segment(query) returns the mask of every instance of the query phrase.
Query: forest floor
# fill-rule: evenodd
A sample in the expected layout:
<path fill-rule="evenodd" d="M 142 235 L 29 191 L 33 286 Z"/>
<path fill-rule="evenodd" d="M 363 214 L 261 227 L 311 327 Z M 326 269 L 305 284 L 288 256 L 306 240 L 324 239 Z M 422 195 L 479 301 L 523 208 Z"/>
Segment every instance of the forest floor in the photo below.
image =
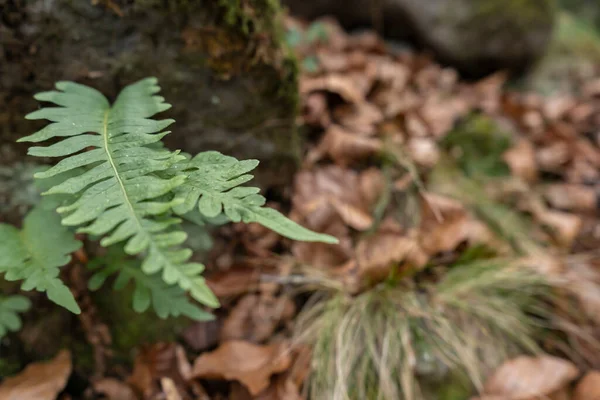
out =
<path fill-rule="evenodd" d="M 302 69 L 299 84 L 301 99 L 300 130 L 308 138 L 301 165 L 290 185 L 272 195 L 270 204 L 309 228 L 339 237 L 340 245 L 292 242 L 256 225 L 229 225 L 216 229 L 208 259 L 207 282 L 223 304 L 214 321 L 189 324 L 176 341 L 140 344 L 132 353 L 131 369 L 111 358 L 111 328 L 88 306 L 78 321 L 94 352 L 94 367 L 89 376 L 77 375 L 78 352 L 66 348 L 48 362 L 30 364 L 25 370 L 0 382 L 0 399 L 57 399 L 282 400 L 333 398 L 345 390 L 350 398 L 426 398 L 427 384 L 435 375 L 436 399 L 526 399 L 543 398 L 585 400 L 600 399 L 600 79 L 570 79 L 573 91 L 550 96 L 506 89 L 507 77 L 500 73 L 475 82 L 462 81 L 454 70 L 437 65 L 429 56 L 389 48 L 372 32 L 348 34 L 331 21 L 323 21 L 307 26 L 289 20 L 288 40 L 295 49 Z M 510 339 L 500 326 L 500 344 L 484 323 L 476 333 L 466 332 L 479 321 L 447 318 L 449 333 L 438 336 L 449 341 L 428 365 L 410 326 L 406 329 L 409 345 L 400 336 L 390 340 L 374 328 L 388 322 L 373 317 L 390 304 L 395 304 L 390 318 L 404 314 L 430 321 L 407 306 L 408 300 L 430 304 L 443 296 L 449 276 L 460 280 L 468 294 L 463 307 L 476 309 L 487 296 L 498 296 L 507 308 L 489 306 L 493 318 L 502 319 L 518 306 L 518 313 L 537 322 L 507 321 L 508 327 L 522 328 L 534 344 L 528 347 L 521 338 Z M 550 282 L 552 300 L 543 300 L 544 312 L 527 308 L 505 292 L 523 293 L 535 286 L 496 276 L 498 270 L 518 276 L 526 270 Z M 333 314 L 349 312 L 372 312 L 372 331 L 358 320 Z M 74 272 L 71 281 L 79 299 L 89 299 Z M 361 376 L 347 368 L 361 369 L 361 358 L 370 360 Z M 489 347 L 507 347 L 489 358 Z M 425 323 L 424 334 L 440 332 Z M 472 349 L 471 339 L 488 343 Z M 85 264 L 86 254 L 79 253 L 76 262 Z M 456 271 L 470 271 L 467 278 L 457 277 Z M 429 313 L 436 307 L 423 308 L 418 312 Z M 398 348 L 385 348 L 396 340 Z"/>

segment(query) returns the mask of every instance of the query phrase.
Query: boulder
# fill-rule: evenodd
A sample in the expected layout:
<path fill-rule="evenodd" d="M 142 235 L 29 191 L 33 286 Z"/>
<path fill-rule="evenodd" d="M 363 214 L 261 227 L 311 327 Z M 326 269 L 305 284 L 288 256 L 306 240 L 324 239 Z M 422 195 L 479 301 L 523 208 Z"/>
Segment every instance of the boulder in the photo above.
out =
<path fill-rule="evenodd" d="M 325 15 L 335 16 L 346 28 L 357 28 L 371 26 L 381 29 L 388 39 L 408 41 L 419 47 L 430 49 L 439 60 L 457 68 L 467 75 L 480 76 L 502 68 L 518 72 L 528 67 L 543 54 L 551 38 L 556 13 L 554 0 L 348 0 L 344 1 L 330 0 L 283 0 L 293 14 L 310 19 Z"/>
<path fill-rule="evenodd" d="M 297 105 L 296 64 L 285 48 L 279 17 L 279 3 L 268 0 L 224 0 L 216 1 L 194 0 L 0 0 L 0 144 L 0 164 L 9 164 L 22 158 L 26 146 L 16 147 L 14 140 L 35 131 L 39 126 L 34 122 L 25 120 L 23 116 L 39 107 L 33 93 L 52 89 L 57 80 L 72 80 L 94 87 L 112 99 L 126 85 L 144 77 L 156 76 L 162 89 L 162 94 L 173 107 L 162 115 L 166 118 L 174 118 L 173 133 L 166 137 L 167 146 L 191 153 L 207 150 L 217 150 L 242 158 L 259 158 L 263 163 L 262 175 L 267 185 L 287 178 L 281 168 L 291 169 L 296 162 L 294 128 Z M 278 172 L 267 176 L 273 169 Z"/>

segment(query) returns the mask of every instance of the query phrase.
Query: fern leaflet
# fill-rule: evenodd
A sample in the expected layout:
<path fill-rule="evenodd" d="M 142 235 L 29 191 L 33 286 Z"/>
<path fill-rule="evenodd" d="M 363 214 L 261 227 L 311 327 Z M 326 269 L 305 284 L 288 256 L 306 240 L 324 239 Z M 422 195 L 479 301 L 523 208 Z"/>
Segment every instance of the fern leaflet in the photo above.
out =
<path fill-rule="evenodd" d="M 33 209 L 26 217 L 21 231 L 14 227 L 6 224 L 0 224 L 0 273 L 5 273 L 5 279 L 10 281 L 23 280 L 22 290 L 35 290 L 47 293 L 49 299 L 73 312 L 79 314 L 80 310 L 70 291 L 59 278 L 59 268 L 70 261 L 70 254 L 80 248 L 81 244 L 67 228 L 61 225 L 60 216 L 55 212 L 38 207 Z"/>
<path fill-rule="evenodd" d="M 9 332 L 16 332 L 21 328 L 22 324 L 21 319 L 18 314 L 26 311 L 31 307 L 31 303 L 28 298 L 20 295 L 12 295 L 14 296 L 0 297 L 0 340 Z"/>
<path fill-rule="evenodd" d="M 195 304 L 191 303 L 183 290 L 177 286 L 167 285 L 157 274 L 147 275 L 141 269 L 138 261 L 134 259 L 128 259 L 124 253 L 113 246 L 105 257 L 97 258 L 87 265 L 94 273 L 88 283 L 89 290 L 98 290 L 111 275 L 116 275 L 113 285 L 114 290 L 123 290 L 132 280 L 135 286 L 132 299 L 133 309 L 137 312 L 142 313 L 152 307 L 158 316 L 164 319 L 170 316 L 176 317 L 182 315 L 198 320 L 207 320 L 213 318 L 212 314 L 205 312 Z"/>
<path fill-rule="evenodd" d="M 240 187 L 240 185 L 249 181 L 254 177 L 249 172 L 256 168 L 258 164 L 258 160 L 247 160 L 239 161 L 233 157 L 227 156 L 215 151 L 208 151 L 199 154 L 186 163 L 179 163 L 178 168 L 185 170 L 188 176 L 188 180 L 185 185 L 180 186 L 175 189 L 180 203 L 174 206 L 174 211 L 181 215 L 191 212 L 196 207 L 204 217 L 213 218 L 223 213 L 232 221 L 248 223 L 256 222 L 284 236 L 295 240 L 312 241 L 319 241 L 327 243 L 337 243 L 336 239 L 328 235 L 318 234 L 295 223 L 274 209 L 264 207 L 266 200 L 255 187 Z"/>

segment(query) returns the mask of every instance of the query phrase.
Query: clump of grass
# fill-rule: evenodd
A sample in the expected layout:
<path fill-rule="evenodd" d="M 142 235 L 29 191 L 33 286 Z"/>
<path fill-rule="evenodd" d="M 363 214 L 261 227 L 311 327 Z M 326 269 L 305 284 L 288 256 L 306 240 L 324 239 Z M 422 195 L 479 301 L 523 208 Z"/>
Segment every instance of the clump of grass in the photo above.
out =
<path fill-rule="evenodd" d="M 430 393 L 431 387 L 446 380 L 461 381 L 455 377 L 465 377 L 466 390 L 481 389 L 485 376 L 506 359 L 517 354 L 539 352 L 535 334 L 543 328 L 543 321 L 550 315 L 552 285 L 532 270 L 511 260 L 497 260 L 480 261 L 454 266 L 437 282 L 420 283 L 416 280 L 400 282 L 387 282 L 353 298 L 340 291 L 321 292 L 307 304 L 300 317 L 297 328 L 297 339 L 313 346 L 313 366 L 308 389 L 312 399 L 348 400 L 353 399 L 403 399 L 407 400 L 431 398 L 440 399 L 440 393 Z"/>

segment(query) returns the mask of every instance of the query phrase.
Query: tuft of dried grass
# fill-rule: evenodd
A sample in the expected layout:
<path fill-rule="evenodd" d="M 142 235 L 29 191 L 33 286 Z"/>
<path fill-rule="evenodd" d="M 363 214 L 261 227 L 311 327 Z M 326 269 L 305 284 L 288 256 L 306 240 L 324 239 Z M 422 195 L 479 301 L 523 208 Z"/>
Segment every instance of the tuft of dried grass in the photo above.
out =
<path fill-rule="evenodd" d="M 419 284 L 416 280 L 397 282 L 386 282 L 353 298 L 338 290 L 327 290 L 316 293 L 300 315 L 296 328 L 296 341 L 310 344 L 313 349 L 312 373 L 309 382 L 310 397 L 314 399 L 349 400 L 354 399 L 400 399 L 411 400 L 429 398 L 431 382 L 441 382 L 450 377 L 463 376 L 475 389 L 480 390 L 487 374 L 509 357 L 519 354 L 540 352 L 536 339 L 551 314 L 553 286 L 536 272 L 513 260 L 496 259 L 454 265 L 440 281 Z"/>

